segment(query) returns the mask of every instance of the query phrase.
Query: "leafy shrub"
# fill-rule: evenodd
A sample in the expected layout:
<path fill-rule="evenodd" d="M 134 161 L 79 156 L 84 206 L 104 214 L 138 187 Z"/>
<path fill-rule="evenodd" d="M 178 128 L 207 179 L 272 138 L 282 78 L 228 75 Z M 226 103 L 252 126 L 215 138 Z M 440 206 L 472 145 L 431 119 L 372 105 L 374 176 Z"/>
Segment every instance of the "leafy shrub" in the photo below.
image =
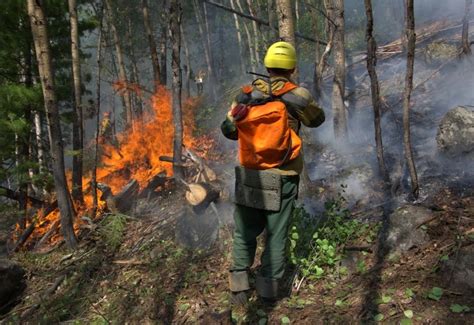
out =
<path fill-rule="evenodd" d="M 290 235 L 289 258 L 291 263 L 295 266 L 302 277 L 310 279 L 314 279 L 321 278 L 336 266 L 337 262 L 342 259 L 344 245 L 351 240 L 357 238 L 367 231 L 368 226 L 356 220 L 349 220 L 350 211 L 346 207 L 346 200 L 340 192 L 335 198 L 328 200 L 325 204 L 325 210 L 319 222 L 313 217 L 308 214 L 302 207 L 295 209 L 292 226 L 290 228 Z"/>
<path fill-rule="evenodd" d="M 112 249 L 116 249 L 121 243 L 125 228 L 126 222 L 126 216 L 121 214 L 111 214 L 106 217 L 107 218 L 104 225 L 100 230 L 100 233 L 105 243 Z"/>

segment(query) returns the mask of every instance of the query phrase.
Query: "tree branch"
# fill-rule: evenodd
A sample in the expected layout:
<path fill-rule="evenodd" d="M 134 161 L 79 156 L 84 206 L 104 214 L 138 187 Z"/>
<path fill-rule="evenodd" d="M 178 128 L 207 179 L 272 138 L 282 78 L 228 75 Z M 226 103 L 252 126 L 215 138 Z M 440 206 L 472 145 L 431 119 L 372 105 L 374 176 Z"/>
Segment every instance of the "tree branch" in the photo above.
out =
<path fill-rule="evenodd" d="M 209 0 L 200 0 L 203 1 L 209 4 L 224 10 L 235 14 L 244 18 L 252 20 L 262 25 L 268 26 L 269 27 L 273 27 L 271 26 L 270 26 L 269 22 L 263 19 L 246 14 L 223 5 Z M 295 32 L 295 36 L 302 39 L 323 45 L 327 45 L 327 43 L 323 41 L 315 39 L 311 37 L 302 34 L 298 32 Z"/>

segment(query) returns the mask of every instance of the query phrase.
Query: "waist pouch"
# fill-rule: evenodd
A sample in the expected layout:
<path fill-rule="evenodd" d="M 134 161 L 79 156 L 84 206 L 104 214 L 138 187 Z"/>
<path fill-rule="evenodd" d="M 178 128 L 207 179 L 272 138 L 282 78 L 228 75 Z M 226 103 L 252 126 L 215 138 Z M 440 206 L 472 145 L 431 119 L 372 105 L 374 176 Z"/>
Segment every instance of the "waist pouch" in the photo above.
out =
<path fill-rule="evenodd" d="M 255 170 L 237 166 L 235 169 L 236 178 L 235 189 L 235 203 L 241 205 L 253 208 L 271 211 L 279 211 L 281 206 L 281 199 L 282 193 L 281 189 L 282 185 L 281 175 L 263 170 Z"/>

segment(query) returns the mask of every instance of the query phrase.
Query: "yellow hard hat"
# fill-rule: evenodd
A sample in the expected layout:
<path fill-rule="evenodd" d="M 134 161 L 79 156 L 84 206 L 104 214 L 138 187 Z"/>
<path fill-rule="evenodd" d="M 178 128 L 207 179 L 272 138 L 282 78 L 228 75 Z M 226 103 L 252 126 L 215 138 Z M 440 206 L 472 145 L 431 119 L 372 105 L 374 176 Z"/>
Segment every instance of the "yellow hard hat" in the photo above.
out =
<path fill-rule="evenodd" d="M 280 41 L 271 45 L 268 49 L 264 59 L 264 64 L 266 68 L 277 68 L 290 70 L 295 68 L 297 60 L 295 48 L 289 43 L 284 41 Z"/>

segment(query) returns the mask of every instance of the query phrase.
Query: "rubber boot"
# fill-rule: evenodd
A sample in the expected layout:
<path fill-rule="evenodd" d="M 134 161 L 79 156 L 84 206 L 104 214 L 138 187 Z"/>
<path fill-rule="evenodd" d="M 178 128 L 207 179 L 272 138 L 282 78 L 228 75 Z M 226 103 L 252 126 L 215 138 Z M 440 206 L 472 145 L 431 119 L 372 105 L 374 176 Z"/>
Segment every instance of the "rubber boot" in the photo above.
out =
<path fill-rule="evenodd" d="M 277 300 L 278 296 L 278 280 L 269 278 L 266 278 L 261 276 L 257 276 L 256 281 L 256 290 L 258 294 L 264 301 L 268 301 L 271 302 Z"/>
<path fill-rule="evenodd" d="M 234 271 L 230 272 L 229 281 L 229 287 L 231 291 L 231 295 L 230 299 L 231 305 L 236 306 L 243 306 L 247 304 L 249 298 L 248 295 L 248 290 L 250 289 L 247 271 Z"/>

